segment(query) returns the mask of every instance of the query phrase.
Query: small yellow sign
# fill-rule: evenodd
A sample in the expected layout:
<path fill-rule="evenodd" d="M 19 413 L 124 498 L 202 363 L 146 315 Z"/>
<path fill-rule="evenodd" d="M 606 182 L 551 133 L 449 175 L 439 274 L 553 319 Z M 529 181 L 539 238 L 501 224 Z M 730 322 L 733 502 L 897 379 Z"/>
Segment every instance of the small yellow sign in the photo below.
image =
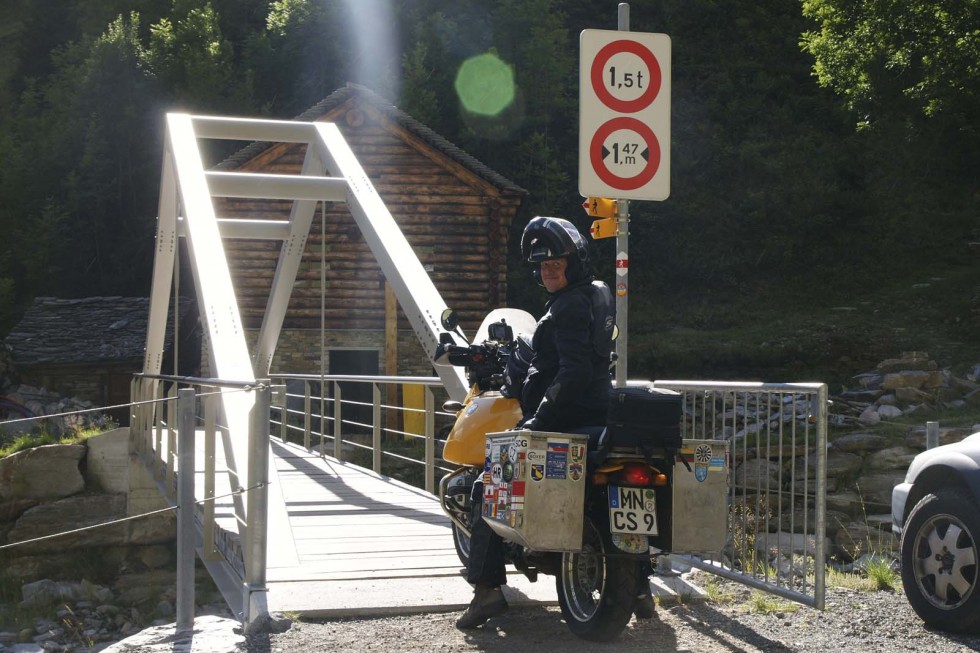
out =
<path fill-rule="evenodd" d="M 589 197 L 583 204 L 587 214 L 594 217 L 607 218 L 613 218 L 618 216 L 618 210 L 617 201 L 609 198 Z"/>
<path fill-rule="evenodd" d="M 618 220 L 615 218 L 604 218 L 606 219 L 597 220 L 593 222 L 590 228 L 590 233 L 592 238 L 597 240 L 603 238 L 614 237 L 618 235 Z"/>

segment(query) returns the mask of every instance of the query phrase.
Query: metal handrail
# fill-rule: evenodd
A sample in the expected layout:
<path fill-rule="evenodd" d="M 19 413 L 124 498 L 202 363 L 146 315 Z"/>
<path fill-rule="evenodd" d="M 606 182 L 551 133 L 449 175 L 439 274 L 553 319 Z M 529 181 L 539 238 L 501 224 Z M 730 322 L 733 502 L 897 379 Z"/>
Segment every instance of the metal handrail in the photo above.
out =
<path fill-rule="evenodd" d="M 219 573 L 226 581 L 217 583 L 229 605 L 239 619 L 250 624 L 268 613 L 266 588 L 270 417 L 273 389 L 268 379 L 249 382 L 211 378 L 144 374 L 135 374 L 131 383 L 133 448 L 153 475 L 162 494 L 171 504 L 180 508 L 178 535 L 178 581 L 187 575 L 186 570 L 194 561 L 196 538 L 194 529 L 188 527 L 196 511 L 182 509 L 195 504 L 195 442 L 202 409 L 205 454 L 204 489 L 201 514 L 197 516 L 203 540 L 202 558 L 213 574 Z M 215 436 L 220 433 L 225 454 L 226 468 L 233 494 L 233 507 L 242 552 L 239 556 L 235 547 L 220 546 L 221 532 L 215 519 Z M 217 400 L 222 392 L 253 392 L 256 400 L 250 414 L 246 460 L 235 460 L 227 426 L 220 425 L 218 418 L 221 403 Z M 193 582 L 178 582 L 178 625 L 193 623 Z M 246 471 L 244 481 L 238 466 L 243 465 Z M 220 392 L 199 392 L 206 387 Z M 242 494 L 247 494 L 247 504 L 242 499 Z"/>
<path fill-rule="evenodd" d="M 456 414 L 436 409 L 435 392 L 444 392 L 444 384 L 439 377 L 329 374 L 276 374 L 270 376 L 276 384 L 289 386 L 291 382 L 303 383 L 303 394 L 286 392 L 283 406 L 278 414 L 273 410 L 273 422 L 278 415 L 279 437 L 282 441 L 292 441 L 291 435 L 302 430 L 302 447 L 345 461 L 345 451 L 371 451 L 370 469 L 383 475 L 386 462 L 400 461 L 422 466 L 425 481 L 412 483 L 410 478 L 399 479 L 422 487 L 429 493 L 436 493 L 436 473 L 451 471 L 436 453 L 446 440 L 436 437 L 436 419 L 453 420 Z M 419 407 L 381 400 L 381 387 L 419 385 L 423 387 L 423 405 Z M 369 384 L 372 395 L 372 401 L 360 401 L 343 397 L 342 383 Z M 407 414 L 421 419 L 420 434 L 392 425 Z M 350 409 L 369 408 L 371 417 L 369 421 L 359 421 L 349 417 Z M 404 446 L 407 441 L 423 441 L 423 450 L 414 455 L 412 446 Z M 303 401 L 302 414 L 297 406 L 290 409 L 290 402 Z M 320 392 L 317 396 L 313 391 L 318 384 Z M 316 403 L 320 403 L 321 409 L 313 410 Z M 314 429 L 314 420 L 320 425 Z"/>

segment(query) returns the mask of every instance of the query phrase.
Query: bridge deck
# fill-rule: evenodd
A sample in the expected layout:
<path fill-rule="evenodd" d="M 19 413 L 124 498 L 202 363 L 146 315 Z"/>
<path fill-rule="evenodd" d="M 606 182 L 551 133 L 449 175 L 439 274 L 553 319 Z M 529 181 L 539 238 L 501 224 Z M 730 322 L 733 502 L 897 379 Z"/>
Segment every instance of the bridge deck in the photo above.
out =
<path fill-rule="evenodd" d="M 472 588 L 465 582 L 464 571 L 455 551 L 449 522 L 435 497 L 424 491 L 357 466 L 324 457 L 296 445 L 272 439 L 267 566 L 268 607 L 271 612 L 294 612 L 309 617 L 412 613 L 463 610 L 472 597 Z M 508 567 L 507 598 L 512 605 L 558 603 L 553 576 L 542 576 L 537 583 L 530 583 L 523 575 Z M 656 595 L 697 594 L 701 591 L 677 578 L 654 578 L 652 589 Z M 230 496 L 216 501 L 216 520 L 225 531 L 236 532 Z M 218 454 L 218 469 L 223 469 L 222 455 Z M 198 497 L 203 497 L 200 471 Z"/>
<path fill-rule="evenodd" d="M 310 616 L 332 616 L 401 613 L 463 609 L 473 595 L 453 545 L 450 523 L 434 495 L 363 468 L 318 455 L 299 446 L 273 439 L 271 455 L 267 571 L 269 611 L 295 612 Z M 553 578 L 545 577 L 533 584 L 514 571 L 509 576 L 508 598 L 514 603 L 556 603 Z M 217 500 L 216 519 L 224 530 L 235 532 L 231 497 Z"/>

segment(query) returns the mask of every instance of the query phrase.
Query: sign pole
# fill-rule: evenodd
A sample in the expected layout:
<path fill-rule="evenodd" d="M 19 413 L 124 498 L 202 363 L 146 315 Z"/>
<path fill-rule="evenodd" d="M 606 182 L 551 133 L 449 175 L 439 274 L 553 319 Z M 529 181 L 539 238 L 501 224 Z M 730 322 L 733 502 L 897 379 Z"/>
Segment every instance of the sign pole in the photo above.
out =
<path fill-rule="evenodd" d="M 618 336 L 615 345 L 617 359 L 615 369 L 615 387 L 625 388 L 627 383 L 628 319 L 629 264 L 628 232 L 629 228 L 629 199 L 617 199 L 619 226 L 616 239 L 617 254 L 615 271 L 616 275 L 615 283 Z M 624 2 L 618 4 L 618 31 L 630 31 L 630 5 Z"/>

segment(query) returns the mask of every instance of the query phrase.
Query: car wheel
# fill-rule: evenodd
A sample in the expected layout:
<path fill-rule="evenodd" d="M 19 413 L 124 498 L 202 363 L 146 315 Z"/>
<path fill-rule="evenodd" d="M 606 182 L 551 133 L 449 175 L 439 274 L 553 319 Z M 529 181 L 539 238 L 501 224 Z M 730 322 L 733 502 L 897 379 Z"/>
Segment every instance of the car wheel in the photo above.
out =
<path fill-rule="evenodd" d="M 980 578 L 978 574 L 980 526 L 980 510 L 972 497 L 966 491 L 949 488 L 924 496 L 913 508 L 905 525 L 901 542 L 902 578 L 905 593 L 913 609 L 928 626 L 949 632 L 974 632 L 980 627 Z"/>

